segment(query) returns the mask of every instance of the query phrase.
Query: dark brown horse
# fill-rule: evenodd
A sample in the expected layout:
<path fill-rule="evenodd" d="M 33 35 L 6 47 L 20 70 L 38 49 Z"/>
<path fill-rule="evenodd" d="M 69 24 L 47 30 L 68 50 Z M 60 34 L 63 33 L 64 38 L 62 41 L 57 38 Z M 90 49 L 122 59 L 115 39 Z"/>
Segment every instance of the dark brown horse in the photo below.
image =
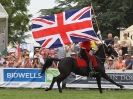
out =
<path fill-rule="evenodd" d="M 60 60 L 55 58 L 48 58 L 45 63 L 42 69 L 42 75 L 45 71 L 45 70 L 51 66 L 53 61 L 59 61 L 58 68 L 58 69 L 60 73 L 57 77 L 53 77 L 52 83 L 51 84 L 49 88 L 45 88 L 47 89 L 44 91 L 48 91 L 52 89 L 55 82 L 57 82 L 57 87 L 58 85 L 59 92 L 62 92 L 62 89 L 60 85 L 61 82 L 70 75 L 71 71 L 72 72 L 78 75 L 87 76 L 87 77 L 89 76 L 88 69 L 86 68 L 78 68 L 77 63 L 77 62 L 74 58 L 70 57 L 66 57 L 68 58 L 64 58 Z M 95 68 L 95 71 L 99 73 L 93 76 L 96 78 L 97 83 L 100 93 L 102 93 L 101 82 L 101 77 L 102 77 L 114 84 L 122 89 L 123 87 L 123 86 L 115 82 L 105 73 L 104 64 L 106 57 L 106 55 L 111 56 L 111 55 L 118 56 L 117 52 L 110 46 L 105 46 L 107 45 L 104 44 L 100 45 L 98 50 L 95 54 L 97 58 L 98 66 L 99 67 Z"/>

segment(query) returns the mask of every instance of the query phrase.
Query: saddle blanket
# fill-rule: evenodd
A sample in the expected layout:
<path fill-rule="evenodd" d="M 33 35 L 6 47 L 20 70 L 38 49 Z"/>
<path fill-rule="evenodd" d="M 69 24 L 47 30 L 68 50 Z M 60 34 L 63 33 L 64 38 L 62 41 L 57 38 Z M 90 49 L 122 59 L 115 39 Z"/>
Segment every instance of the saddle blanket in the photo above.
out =
<path fill-rule="evenodd" d="M 83 58 L 77 57 L 76 59 L 77 63 L 77 67 L 80 68 L 86 68 L 88 66 L 86 62 Z M 96 66 L 93 65 L 93 68 L 96 69 L 98 68 L 98 65 Z"/>
<path fill-rule="evenodd" d="M 87 64 L 85 60 L 79 57 L 77 58 L 76 59 L 78 68 L 86 68 L 87 66 Z"/>

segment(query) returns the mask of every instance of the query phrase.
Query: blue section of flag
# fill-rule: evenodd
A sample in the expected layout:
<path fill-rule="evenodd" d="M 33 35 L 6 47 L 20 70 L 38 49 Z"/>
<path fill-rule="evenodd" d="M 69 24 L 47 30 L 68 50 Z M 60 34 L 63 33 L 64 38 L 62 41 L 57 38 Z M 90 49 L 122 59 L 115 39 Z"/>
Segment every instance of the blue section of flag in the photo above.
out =
<path fill-rule="evenodd" d="M 41 18 L 46 19 L 51 21 L 55 21 L 55 16 L 53 15 L 49 16 L 43 16 L 38 18 Z"/>
<path fill-rule="evenodd" d="M 33 28 L 37 28 L 44 27 L 42 25 L 34 24 L 32 24 L 32 30 Z"/>
<path fill-rule="evenodd" d="M 69 10 L 65 11 L 65 15 L 66 21 L 70 16 L 71 18 L 71 14 L 72 15 L 79 11 L 78 9 L 72 9 L 74 10 Z"/>

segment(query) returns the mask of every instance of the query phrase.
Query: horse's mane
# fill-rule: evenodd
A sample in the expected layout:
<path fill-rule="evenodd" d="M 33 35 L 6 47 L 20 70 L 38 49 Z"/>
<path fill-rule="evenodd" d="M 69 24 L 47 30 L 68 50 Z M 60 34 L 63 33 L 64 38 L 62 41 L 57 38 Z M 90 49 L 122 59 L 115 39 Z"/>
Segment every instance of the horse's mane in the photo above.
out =
<path fill-rule="evenodd" d="M 41 74 L 43 74 L 47 68 L 48 68 L 52 65 L 53 61 L 60 61 L 62 59 L 54 58 L 47 58 L 45 64 L 43 65 Z"/>
<path fill-rule="evenodd" d="M 106 49 L 107 49 L 105 44 L 103 44 L 105 43 L 101 44 L 98 46 L 98 50 L 96 51 L 95 55 L 104 54 L 105 54 Z"/>

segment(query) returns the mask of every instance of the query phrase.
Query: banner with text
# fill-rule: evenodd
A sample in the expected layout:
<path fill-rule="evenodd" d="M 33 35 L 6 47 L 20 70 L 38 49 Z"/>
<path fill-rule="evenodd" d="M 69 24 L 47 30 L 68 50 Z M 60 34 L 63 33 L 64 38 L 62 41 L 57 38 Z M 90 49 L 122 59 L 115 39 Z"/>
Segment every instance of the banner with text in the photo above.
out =
<path fill-rule="evenodd" d="M 124 71 L 120 70 L 108 70 L 106 71 L 110 78 L 114 80 L 116 82 L 122 85 L 124 85 L 124 88 L 129 89 L 133 89 L 133 70 L 128 70 Z M 85 77 L 77 75 L 73 76 L 75 75 L 71 75 L 67 78 L 66 82 L 66 86 L 69 87 L 74 87 L 79 88 L 77 87 L 84 88 L 95 88 L 99 87 L 97 85 L 96 79 L 95 78 Z M 103 88 L 120 88 L 118 87 L 115 85 L 114 85 L 108 81 L 103 78 L 101 79 L 102 87 Z"/>
<path fill-rule="evenodd" d="M 32 88 L 44 88 L 49 86 L 51 82 L 53 77 L 59 74 L 57 69 L 48 69 L 47 71 L 47 75 L 45 72 L 44 75 L 41 75 L 41 69 L 33 68 L 35 69 L 29 68 L 0 68 L 0 87 L 17 87 Z M 57 88 L 57 85 L 55 85 L 54 88 Z M 51 72 L 53 71 L 53 73 L 49 73 Z"/>

